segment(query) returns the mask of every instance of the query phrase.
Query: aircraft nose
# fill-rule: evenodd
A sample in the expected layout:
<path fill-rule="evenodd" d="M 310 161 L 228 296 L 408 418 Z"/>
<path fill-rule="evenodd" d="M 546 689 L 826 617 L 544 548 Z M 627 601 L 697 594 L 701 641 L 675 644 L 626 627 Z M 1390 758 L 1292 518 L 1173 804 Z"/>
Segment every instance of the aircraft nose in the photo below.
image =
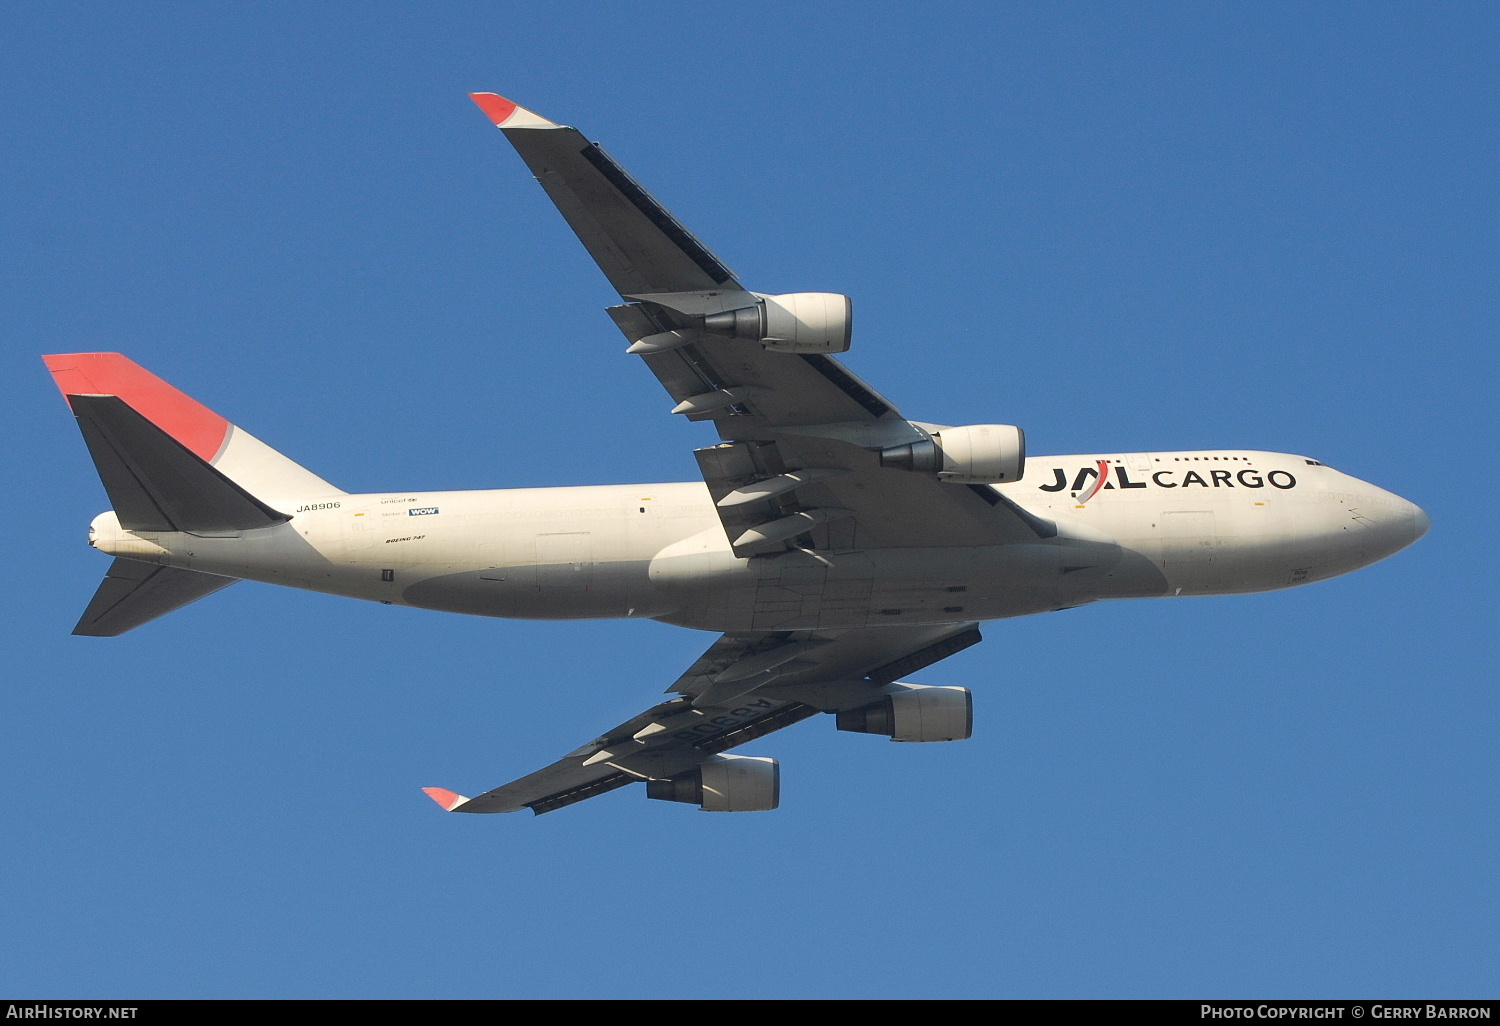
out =
<path fill-rule="evenodd" d="M 1430 527 L 1430 518 L 1421 507 L 1399 496 L 1381 489 L 1363 500 L 1360 511 L 1370 529 L 1370 540 L 1380 539 L 1374 547 L 1382 558 L 1409 546 L 1426 534 Z"/>
<path fill-rule="evenodd" d="M 1414 503 L 1410 503 L 1414 533 L 1412 540 L 1413 542 L 1424 536 L 1430 528 L 1431 524 L 1430 518 L 1426 512 Z"/>

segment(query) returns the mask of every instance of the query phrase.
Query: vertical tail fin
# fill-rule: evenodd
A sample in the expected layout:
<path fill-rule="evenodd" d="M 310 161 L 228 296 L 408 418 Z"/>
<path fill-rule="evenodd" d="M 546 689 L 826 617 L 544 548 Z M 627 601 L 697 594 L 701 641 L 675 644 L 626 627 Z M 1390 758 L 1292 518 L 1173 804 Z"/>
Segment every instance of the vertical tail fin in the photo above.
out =
<path fill-rule="evenodd" d="M 42 357 L 59 388 L 73 406 L 73 396 L 114 396 L 256 499 L 276 507 L 309 497 L 343 492 L 122 355 L 115 353 L 52 354 Z"/>

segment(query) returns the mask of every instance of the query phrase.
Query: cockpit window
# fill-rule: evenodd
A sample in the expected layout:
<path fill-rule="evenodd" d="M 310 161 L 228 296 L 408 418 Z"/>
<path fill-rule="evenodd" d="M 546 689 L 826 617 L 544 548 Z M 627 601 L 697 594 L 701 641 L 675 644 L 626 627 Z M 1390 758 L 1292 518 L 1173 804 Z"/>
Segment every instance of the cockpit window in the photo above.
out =
<path fill-rule="evenodd" d="M 1316 460 L 1310 459 L 1306 459 L 1305 462 L 1307 465 L 1314 466 L 1325 466 L 1321 462 Z"/>

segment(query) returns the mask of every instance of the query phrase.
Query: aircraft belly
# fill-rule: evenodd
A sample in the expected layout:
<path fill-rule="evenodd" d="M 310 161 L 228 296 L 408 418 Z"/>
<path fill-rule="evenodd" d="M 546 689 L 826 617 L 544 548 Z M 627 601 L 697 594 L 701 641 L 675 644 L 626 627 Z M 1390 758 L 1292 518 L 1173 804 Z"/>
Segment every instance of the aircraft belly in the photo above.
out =
<path fill-rule="evenodd" d="M 424 608 L 486 616 L 526 619 L 652 618 L 668 611 L 670 607 L 652 592 L 647 572 L 649 561 L 595 563 L 589 570 L 587 582 L 567 576 L 581 573 L 571 564 L 530 565 L 507 568 L 503 577 L 491 571 L 469 570 L 432 575 L 407 586 L 400 591 L 404 603 Z"/>
<path fill-rule="evenodd" d="M 677 611 L 657 618 L 679 625 L 720 631 L 825 629 L 949 622 L 967 619 L 998 619 L 1060 608 L 1105 598 L 1163 594 L 1166 580 L 1149 559 L 1114 546 L 1064 541 L 1056 543 L 944 549 L 892 549 L 814 554 L 798 551 L 731 564 L 726 559 L 718 575 L 701 570 L 696 576 L 668 581 L 655 565 L 652 574 L 665 589 L 685 596 Z"/>
<path fill-rule="evenodd" d="M 651 618 L 670 611 L 675 603 L 655 588 L 649 575 L 650 554 L 660 548 L 665 540 L 659 534 L 621 531 L 604 520 L 590 522 L 591 530 L 578 530 L 566 522 L 539 523 L 511 526 L 502 537 L 494 536 L 476 547 L 466 565 L 454 565 L 412 581 L 400 591 L 403 602 L 422 607 L 481 615 L 527 619 Z M 691 530 L 696 524 L 674 526 L 672 530 Z M 475 569 L 475 561 L 492 565 Z"/>

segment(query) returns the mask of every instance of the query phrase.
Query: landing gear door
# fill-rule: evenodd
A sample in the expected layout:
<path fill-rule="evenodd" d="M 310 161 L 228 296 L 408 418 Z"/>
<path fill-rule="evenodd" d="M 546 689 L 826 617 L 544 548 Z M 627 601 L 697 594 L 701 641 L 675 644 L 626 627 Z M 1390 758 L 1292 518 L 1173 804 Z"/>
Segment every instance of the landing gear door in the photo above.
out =
<path fill-rule="evenodd" d="M 479 562 L 484 565 L 479 575 L 482 580 L 503 581 L 507 579 L 508 569 L 506 565 L 506 547 L 504 541 L 486 540 L 479 545 L 478 552 Z"/>
<path fill-rule="evenodd" d="M 587 532 L 541 534 L 536 536 L 538 585 L 541 590 L 549 592 L 572 591 L 587 591 L 591 588 L 594 565 L 592 554 L 591 534 Z"/>
<path fill-rule="evenodd" d="M 1172 511 L 1162 514 L 1163 542 L 1163 566 L 1170 569 L 1187 565 L 1203 566 L 1213 562 L 1217 542 L 1213 511 Z"/>

